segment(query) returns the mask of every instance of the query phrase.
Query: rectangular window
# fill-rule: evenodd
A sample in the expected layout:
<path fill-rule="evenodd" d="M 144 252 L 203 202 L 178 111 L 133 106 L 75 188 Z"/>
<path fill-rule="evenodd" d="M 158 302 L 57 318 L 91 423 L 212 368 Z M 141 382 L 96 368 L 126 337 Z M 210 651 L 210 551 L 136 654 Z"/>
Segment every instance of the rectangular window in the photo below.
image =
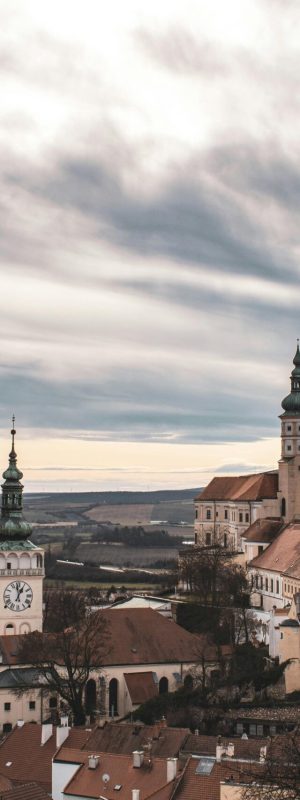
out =
<path fill-rule="evenodd" d="M 272 578 L 270 580 L 270 589 L 272 593 L 274 590 L 274 582 Z"/>
<path fill-rule="evenodd" d="M 224 515 L 225 520 L 229 519 L 228 518 L 228 510 L 226 509 L 225 508 Z"/>
<path fill-rule="evenodd" d="M 259 737 L 263 737 L 264 734 L 263 729 L 263 725 L 259 724 L 257 726 L 257 734 Z"/>
<path fill-rule="evenodd" d="M 249 514 L 250 513 L 246 512 L 245 517 L 245 521 L 248 522 L 249 522 Z"/>
<path fill-rule="evenodd" d="M 267 577 L 266 576 L 265 585 L 266 591 L 268 591 L 269 586 L 269 582 Z"/>
<path fill-rule="evenodd" d="M 259 577 L 260 576 L 256 575 L 256 587 L 259 588 Z"/>
<path fill-rule="evenodd" d="M 287 425 L 287 429 L 286 427 L 287 432 L 291 432 L 292 428 L 291 425 Z"/>
<path fill-rule="evenodd" d="M 276 580 L 276 593 L 279 594 L 279 580 Z"/>
<path fill-rule="evenodd" d="M 208 509 L 206 511 L 206 519 L 209 520 L 211 519 L 211 511 L 212 510 Z"/>
<path fill-rule="evenodd" d="M 263 576 L 261 576 L 260 583 L 260 588 L 263 589 Z"/>
<path fill-rule="evenodd" d="M 34 710 L 36 706 L 36 702 L 31 700 L 30 702 L 29 700 L 29 708 L 30 710 Z"/>
<path fill-rule="evenodd" d="M 10 711 L 11 709 L 11 703 L 9 702 L 5 702 L 4 705 L 4 710 L 6 711 Z"/>
<path fill-rule="evenodd" d="M 49 708 L 57 708 L 57 698 L 55 697 L 50 697 L 49 702 Z"/>
<path fill-rule="evenodd" d="M 206 545 L 209 546 L 211 545 L 211 533 L 206 533 Z"/>
<path fill-rule="evenodd" d="M 195 519 L 198 519 L 198 509 L 196 509 L 195 512 Z"/>
<path fill-rule="evenodd" d="M 240 511 L 239 514 L 239 522 L 243 522 L 243 515 Z"/>
<path fill-rule="evenodd" d="M 224 533 L 224 547 L 227 547 L 227 535 L 228 534 Z"/>
<path fill-rule="evenodd" d="M 258 548 L 258 555 L 261 555 L 263 552 L 263 545 L 259 545 Z"/>
<path fill-rule="evenodd" d="M 291 451 L 292 449 L 291 445 L 287 445 L 286 449 L 287 451 Z"/>
<path fill-rule="evenodd" d="M 249 726 L 249 730 L 250 736 L 256 736 L 256 724 L 250 724 Z"/>

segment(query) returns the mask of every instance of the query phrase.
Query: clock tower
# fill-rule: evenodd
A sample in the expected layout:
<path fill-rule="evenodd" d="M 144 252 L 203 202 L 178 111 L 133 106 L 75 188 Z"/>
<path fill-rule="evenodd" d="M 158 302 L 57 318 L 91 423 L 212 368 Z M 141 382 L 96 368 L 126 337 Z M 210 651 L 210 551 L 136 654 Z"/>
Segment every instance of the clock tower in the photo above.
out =
<path fill-rule="evenodd" d="M 21 634 L 37 630 L 42 631 L 42 615 L 44 560 L 43 550 L 35 545 L 30 541 L 31 527 L 23 518 L 22 496 L 23 488 L 21 482 L 23 475 L 17 466 L 17 456 L 15 450 L 15 430 L 13 417 L 13 424 L 11 432 L 12 441 L 8 467 L 3 474 L 1 515 L 0 520 L 0 635 L 6 634 Z"/>

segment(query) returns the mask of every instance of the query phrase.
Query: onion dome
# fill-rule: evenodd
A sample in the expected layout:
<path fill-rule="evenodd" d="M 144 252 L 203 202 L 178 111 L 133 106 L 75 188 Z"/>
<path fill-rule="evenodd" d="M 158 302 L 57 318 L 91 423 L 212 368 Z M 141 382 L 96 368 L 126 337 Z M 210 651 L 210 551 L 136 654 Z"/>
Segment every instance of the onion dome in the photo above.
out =
<path fill-rule="evenodd" d="M 12 419 L 13 424 L 11 432 L 12 440 L 11 450 L 9 454 L 9 464 L 7 468 L 3 473 L 4 482 L 2 485 L 2 498 L 0 528 L 0 540 L 26 540 L 31 532 L 31 526 L 23 518 L 22 498 L 23 488 L 21 481 L 23 474 L 17 467 L 17 456 L 14 443 L 16 431 L 14 427 L 15 420 L 14 415 Z"/>
<path fill-rule="evenodd" d="M 299 340 L 297 340 L 297 348 L 295 356 L 293 360 L 295 366 L 291 374 L 291 391 L 289 395 L 284 398 L 281 404 L 285 413 L 281 416 L 295 416 L 300 415 L 300 359 Z"/>

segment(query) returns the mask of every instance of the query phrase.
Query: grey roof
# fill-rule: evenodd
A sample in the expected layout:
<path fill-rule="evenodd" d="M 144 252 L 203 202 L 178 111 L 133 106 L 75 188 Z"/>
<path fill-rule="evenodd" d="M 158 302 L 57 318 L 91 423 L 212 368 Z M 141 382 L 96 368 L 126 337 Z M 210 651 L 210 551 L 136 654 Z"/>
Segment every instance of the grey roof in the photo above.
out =
<path fill-rule="evenodd" d="M 30 687 L 37 686 L 44 682 L 37 669 L 30 667 L 21 669 L 17 668 L 7 669 L 0 673 L 0 689 L 7 689 L 27 686 Z"/>

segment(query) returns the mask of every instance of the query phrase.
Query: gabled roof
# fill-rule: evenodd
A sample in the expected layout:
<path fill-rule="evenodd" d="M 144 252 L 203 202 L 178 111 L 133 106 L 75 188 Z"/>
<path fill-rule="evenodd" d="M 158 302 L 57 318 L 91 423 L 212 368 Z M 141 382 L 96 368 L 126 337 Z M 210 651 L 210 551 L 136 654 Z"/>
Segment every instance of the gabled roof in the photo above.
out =
<path fill-rule="evenodd" d="M 215 757 L 217 743 L 226 746 L 232 742 L 234 746 L 234 755 L 230 758 L 224 755 L 223 758 L 232 761 L 240 759 L 252 761 L 254 760 L 259 761 L 260 757 L 260 749 L 268 745 L 270 739 L 264 738 L 258 738 L 245 740 L 238 738 L 189 734 L 181 751 L 183 754 L 204 755 Z"/>
<path fill-rule="evenodd" d="M 210 643 L 208 636 L 192 634 L 170 619 L 166 618 L 149 608 L 125 609 L 120 608 L 111 610 L 107 609 L 99 613 L 99 620 L 103 618 L 107 621 L 109 635 L 107 653 L 103 655 L 102 662 L 103 666 L 116 665 L 127 665 L 173 663 L 193 663 L 204 654 L 207 661 L 214 661 L 219 658 L 216 646 Z"/>
<path fill-rule="evenodd" d="M 244 532 L 243 537 L 248 542 L 267 544 L 271 543 L 279 533 L 285 526 L 281 518 L 272 518 L 268 517 L 266 518 L 258 519 Z"/>
<path fill-rule="evenodd" d="M 63 795 L 66 799 L 69 795 L 82 798 L 94 798 L 98 800 L 102 793 L 109 800 L 113 800 L 116 796 L 121 800 L 132 800 L 132 789 L 140 789 L 140 800 L 145 800 L 165 788 L 167 781 L 167 760 L 160 758 L 152 758 L 150 770 L 147 763 L 138 768 L 133 767 L 133 756 L 105 753 L 99 752 L 99 765 L 94 769 L 89 769 L 88 760 L 90 753 L 83 751 L 78 751 L 62 747 L 55 756 L 55 761 L 78 764 L 78 768 L 64 789 Z M 176 782 L 172 780 L 169 784 L 169 798 Z M 109 780 L 104 783 L 102 779 L 103 774 L 109 776 Z M 114 786 L 119 786 L 119 790 L 115 790 Z"/>
<path fill-rule="evenodd" d="M 217 477 L 213 478 L 206 488 L 196 497 L 196 501 L 207 501 L 209 500 L 222 501 L 226 500 L 231 501 L 259 501 L 265 499 L 276 499 L 278 490 L 278 473 L 274 471 L 234 477 L 234 476 Z"/>
<path fill-rule="evenodd" d="M 49 800 L 49 793 L 45 791 L 42 787 L 38 786 L 35 782 L 32 782 L 16 786 L 0 794 L 0 800 Z"/>
<path fill-rule="evenodd" d="M 133 704 L 141 704 L 149 700 L 158 695 L 158 683 L 153 672 L 135 672 L 133 673 L 124 673 L 125 682 L 126 682 L 130 697 Z"/>
<path fill-rule="evenodd" d="M 288 524 L 263 553 L 252 560 L 248 565 L 252 567 L 269 570 L 295 578 L 300 578 L 300 523 L 293 522 Z"/>
<path fill-rule="evenodd" d="M 105 609 L 95 613 L 95 621 L 99 620 L 99 634 L 102 643 L 103 631 L 103 618 L 107 625 L 107 635 L 106 650 L 101 653 L 101 661 L 94 656 L 94 666 L 117 666 L 146 665 L 192 663 L 198 662 L 204 655 L 206 662 L 214 662 L 219 660 L 218 648 L 212 642 L 208 634 L 196 634 L 190 633 L 171 619 L 166 618 L 149 608 L 121 609 Z M 20 662 L 17 655 L 18 649 L 18 644 L 26 634 L 22 636 L 0 636 L 0 649 L 3 655 L 3 664 L 15 665 Z M 229 655 L 231 651 L 230 646 L 225 645 L 221 647 L 223 656 Z"/>
<path fill-rule="evenodd" d="M 227 762 L 213 763 L 210 774 L 203 774 L 199 771 L 201 760 L 201 758 L 190 758 L 180 780 L 176 793 L 176 800 L 220 800 L 220 782 L 229 782 L 232 778 L 234 783 L 249 783 L 254 776 L 258 778 L 262 765 L 245 763 L 236 761 L 232 764 Z"/>
<path fill-rule="evenodd" d="M 52 759 L 57 749 L 55 728 L 53 733 L 44 745 L 41 744 L 42 725 L 34 723 L 25 723 L 22 727 L 16 726 L 0 745 L 0 774 L 13 782 L 24 783 L 33 781 L 43 788 L 47 792 L 51 792 L 51 779 Z M 72 728 L 66 741 L 71 746 L 81 746 L 91 732 L 79 729 Z"/>
<path fill-rule="evenodd" d="M 139 724 L 121 723 L 107 723 L 104 728 L 94 728 L 83 749 L 93 751 L 126 754 L 130 755 L 135 750 L 141 750 L 145 744 L 151 740 L 152 748 L 152 755 L 162 757 L 176 757 L 183 745 L 189 733 L 189 728 L 171 728 L 159 723 L 151 726 Z"/>

